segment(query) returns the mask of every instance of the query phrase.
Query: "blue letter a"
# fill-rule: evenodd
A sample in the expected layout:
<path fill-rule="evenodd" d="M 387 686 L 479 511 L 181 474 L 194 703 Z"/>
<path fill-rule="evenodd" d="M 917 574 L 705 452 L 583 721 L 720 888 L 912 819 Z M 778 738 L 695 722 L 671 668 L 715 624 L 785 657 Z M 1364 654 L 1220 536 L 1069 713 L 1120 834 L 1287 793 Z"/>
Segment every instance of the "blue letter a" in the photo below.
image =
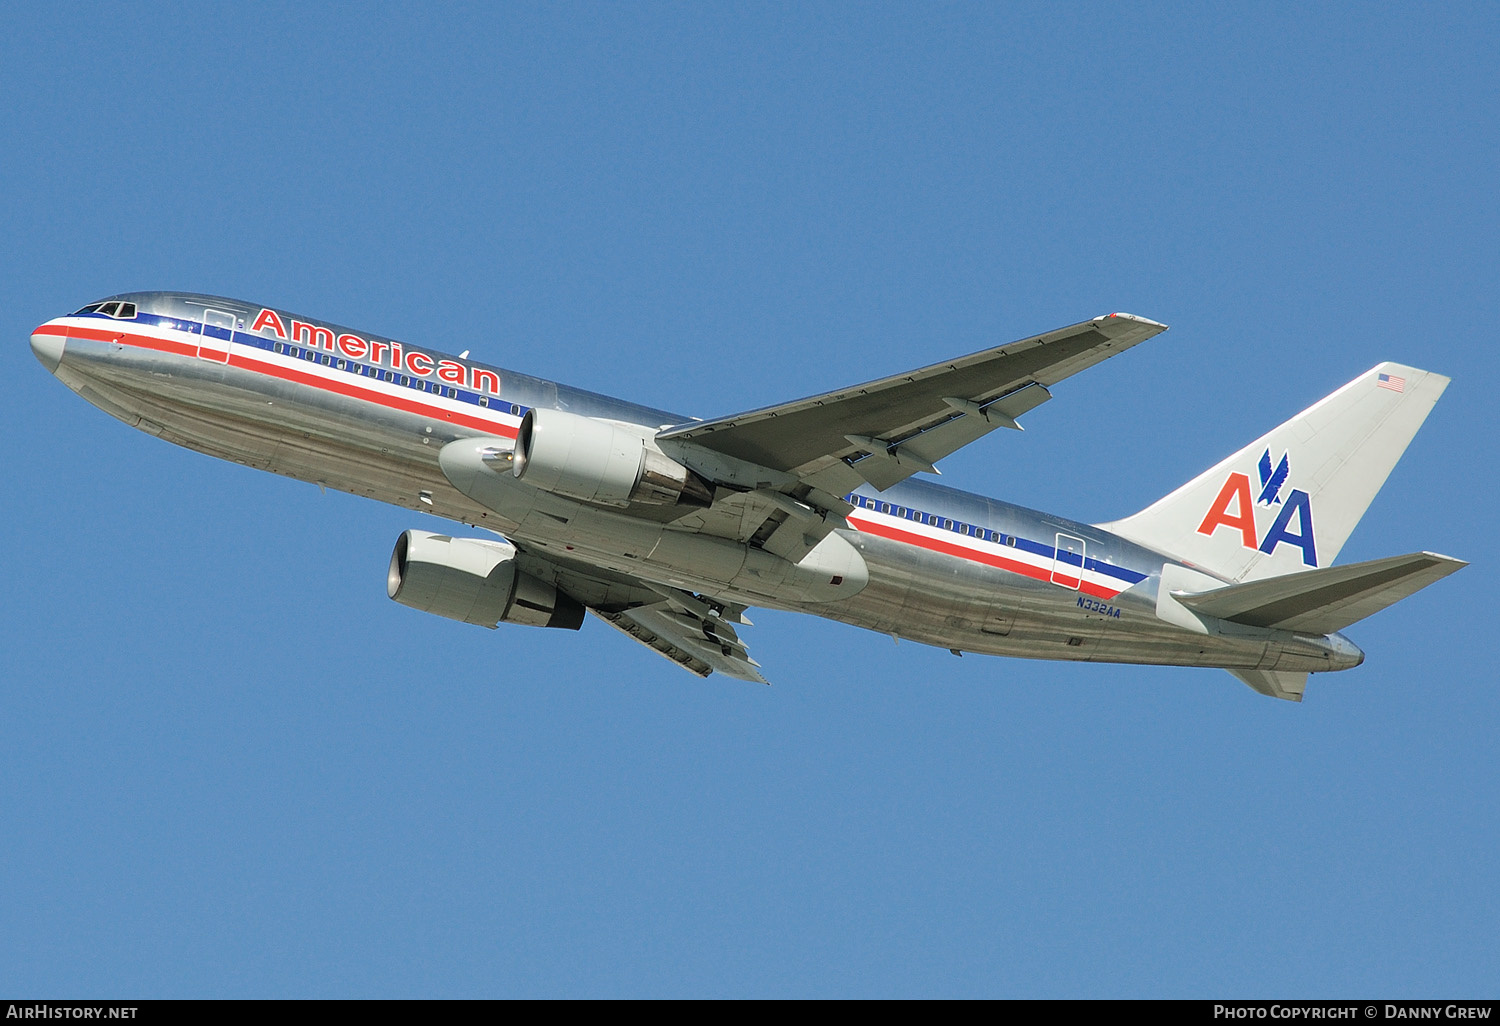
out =
<path fill-rule="evenodd" d="M 1272 554 L 1280 543 L 1284 541 L 1295 545 L 1302 549 L 1304 565 L 1317 567 L 1309 494 L 1298 488 L 1287 498 L 1276 520 L 1259 547 L 1262 553 Z M 1294 513 L 1298 515 L 1299 534 L 1292 534 L 1288 529 Z"/>

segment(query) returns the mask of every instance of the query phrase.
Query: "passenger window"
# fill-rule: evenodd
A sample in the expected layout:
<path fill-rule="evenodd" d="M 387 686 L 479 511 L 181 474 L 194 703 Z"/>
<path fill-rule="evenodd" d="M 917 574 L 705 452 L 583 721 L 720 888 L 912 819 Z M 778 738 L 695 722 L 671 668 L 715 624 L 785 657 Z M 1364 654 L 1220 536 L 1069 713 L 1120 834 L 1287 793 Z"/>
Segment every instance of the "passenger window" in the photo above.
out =
<path fill-rule="evenodd" d="M 513 416 L 521 416 L 521 408 L 515 404 L 511 404 L 510 410 Z"/>
<path fill-rule="evenodd" d="M 1006 545 L 1010 547 L 1016 547 L 1016 537 L 1007 535 L 1005 539 Z"/>
<path fill-rule="evenodd" d="M 481 396 L 479 400 L 479 405 L 482 407 L 488 407 L 488 397 Z"/>

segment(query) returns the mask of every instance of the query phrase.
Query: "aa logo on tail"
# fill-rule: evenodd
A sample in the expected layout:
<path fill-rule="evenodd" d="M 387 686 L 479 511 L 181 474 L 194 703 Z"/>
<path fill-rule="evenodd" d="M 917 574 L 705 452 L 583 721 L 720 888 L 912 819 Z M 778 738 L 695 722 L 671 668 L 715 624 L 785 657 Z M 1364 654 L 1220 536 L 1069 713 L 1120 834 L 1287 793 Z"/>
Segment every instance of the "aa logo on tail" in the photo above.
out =
<path fill-rule="evenodd" d="M 1317 567 L 1310 497 L 1306 491 L 1294 488 L 1283 502 L 1281 492 L 1290 474 L 1289 454 L 1284 452 L 1278 464 L 1274 465 L 1268 448 L 1259 460 L 1257 469 L 1261 487 L 1258 498 L 1252 501 L 1250 478 L 1244 473 L 1231 473 L 1197 529 L 1198 533 L 1211 537 L 1219 528 L 1226 527 L 1239 533 L 1242 547 L 1272 555 L 1280 544 L 1287 543 L 1300 548 L 1304 565 Z M 1257 541 L 1256 506 L 1273 507 L 1279 504 L 1281 508 L 1273 523 L 1262 539 Z"/>

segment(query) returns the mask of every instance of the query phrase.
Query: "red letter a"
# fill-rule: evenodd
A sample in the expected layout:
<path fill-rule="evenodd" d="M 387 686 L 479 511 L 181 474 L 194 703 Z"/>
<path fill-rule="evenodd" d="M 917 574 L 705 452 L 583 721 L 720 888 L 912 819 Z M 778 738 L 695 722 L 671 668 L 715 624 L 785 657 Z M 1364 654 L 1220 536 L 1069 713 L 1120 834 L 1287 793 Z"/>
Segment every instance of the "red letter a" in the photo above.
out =
<path fill-rule="evenodd" d="M 274 311 L 263 308 L 251 327 L 250 331 L 257 332 L 266 327 L 270 327 L 276 335 L 285 340 L 287 337 L 286 330 L 280 318 Z"/>
<path fill-rule="evenodd" d="M 1248 477 L 1241 473 L 1234 473 L 1229 477 L 1197 530 L 1201 534 L 1210 536 L 1222 525 L 1240 530 L 1244 547 L 1251 549 L 1257 549 L 1254 516 Z M 1237 500 L 1237 513 L 1231 515 L 1228 510 L 1232 500 Z"/>

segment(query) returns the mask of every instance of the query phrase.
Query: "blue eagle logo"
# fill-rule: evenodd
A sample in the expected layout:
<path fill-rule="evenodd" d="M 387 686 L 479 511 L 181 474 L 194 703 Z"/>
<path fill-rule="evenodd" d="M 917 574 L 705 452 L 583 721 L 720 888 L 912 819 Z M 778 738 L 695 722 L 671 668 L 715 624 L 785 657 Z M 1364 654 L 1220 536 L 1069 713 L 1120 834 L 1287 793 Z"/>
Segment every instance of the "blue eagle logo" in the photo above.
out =
<path fill-rule="evenodd" d="M 1262 488 L 1257 501 L 1259 505 L 1268 506 L 1281 503 L 1280 492 L 1289 475 L 1289 456 L 1284 452 L 1279 463 L 1273 470 L 1270 450 L 1268 448 L 1260 458 L 1258 466 L 1259 477 Z"/>

